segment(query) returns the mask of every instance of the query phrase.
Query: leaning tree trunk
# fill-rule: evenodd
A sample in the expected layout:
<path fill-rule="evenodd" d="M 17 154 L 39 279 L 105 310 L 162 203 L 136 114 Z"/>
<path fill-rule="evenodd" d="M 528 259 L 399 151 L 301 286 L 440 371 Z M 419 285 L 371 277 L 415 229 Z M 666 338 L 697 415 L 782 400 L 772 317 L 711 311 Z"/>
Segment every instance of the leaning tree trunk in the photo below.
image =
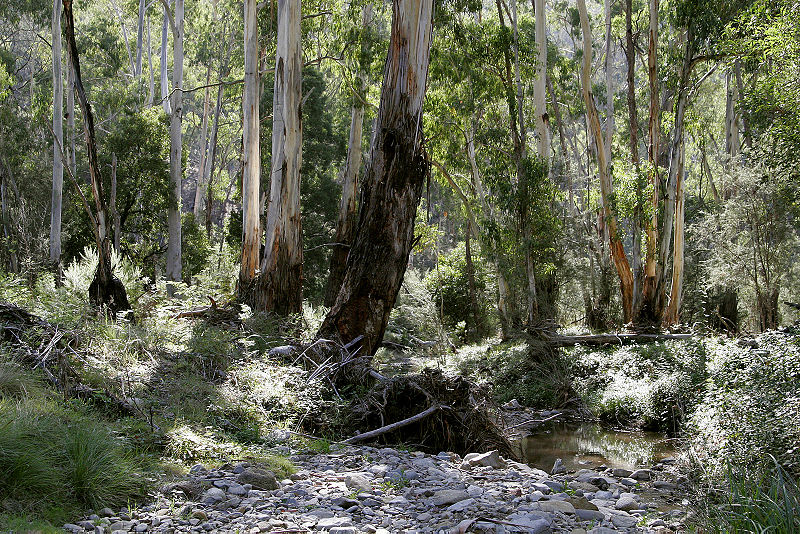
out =
<path fill-rule="evenodd" d="M 633 275 L 619 235 L 616 215 L 611 205 L 611 198 L 613 190 L 602 129 L 591 89 L 591 78 L 590 74 L 592 53 L 591 44 L 591 34 L 586 7 L 584 0 L 578 0 L 578 6 L 583 37 L 583 51 L 584 55 L 581 73 L 583 95 L 587 112 L 588 120 L 596 145 L 596 153 L 601 189 L 601 195 L 603 214 L 608 231 L 608 237 L 610 252 L 619 278 L 625 323 L 630 322 L 632 315 L 633 285 Z"/>
<path fill-rule="evenodd" d="M 361 192 L 362 201 L 356 237 L 351 248 L 344 280 L 334 305 L 326 317 L 317 335 L 323 338 L 337 338 L 345 344 L 360 336 L 361 354 L 372 356 L 380 345 L 406 269 L 412 245 L 416 211 L 429 168 L 423 147 L 422 112 L 428 70 L 432 25 L 432 0 L 394 0 L 391 35 L 377 120 Z"/>
<path fill-rule="evenodd" d="M 51 263 L 55 269 L 56 283 L 61 284 L 61 239 L 62 203 L 64 165 L 61 152 L 64 145 L 63 126 L 63 89 L 61 59 L 62 50 L 61 35 L 61 15 L 62 9 L 61 0 L 54 0 L 52 18 L 52 48 L 53 70 L 53 109 L 52 126 L 55 137 L 53 143 L 53 164 L 51 206 L 50 244 L 49 250 Z"/>
<path fill-rule="evenodd" d="M 260 148 L 259 93 L 257 6 L 257 0 L 244 0 L 244 59 L 245 83 L 243 101 L 243 134 L 242 215 L 243 219 L 241 263 L 239 286 L 239 300 L 247 301 L 259 262 L 259 249 L 261 240 L 260 229 L 259 197 L 261 166 Z"/>
<path fill-rule="evenodd" d="M 302 54 L 300 42 L 301 0 L 278 0 L 278 39 L 276 55 L 273 106 L 272 164 L 270 180 L 270 193 L 265 232 L 265 250 L 260 266 L 261 270 L 248 294 L 247 303 L 255 309 L 274 312 L 283 316 L 300 312 L 302 308 L 302 267 L 303 259 L 300 202 L 300 175 L 302 159 Z"/>
<path fill-rule="evenodd" d="M 89 299 L 95 305 L 106 308 L 115 316 L 117 312 L 130 309 L 124 285 L 113 274 L 113 268 L 111 260 L 111 237 L 109 233 L 109 210 L 104 196 L 102 179 L 98 162 L 93 114 L 81 78 L 80 67 L 74 29 L 74 20 L 72 10 L 72 0 L 63 0 L 65 20 L 65 28 L 70 60 L 74 73 L 74 88 L 84 119 L 84 130 L 90 174 L 92 195 L 95 206 L 94 213 L 87 209 L 92 222 L 98 253 L 98 267 L 93 280 L 89 287 Z"/>
<path fill-rule="evenodd" d="M 347 156 L 344 169 L 342 171 L 342 193 L 336 230 L 335 245 L 332 252 L 324 302 L 326 306 L 333 306 L 344 276 L 349 247 L 354 237 L 357 222 L 356 199 L 356 193 L 358 189 L 358 176 L 361 163 L 362 147 L 362 135 L 365 94 L 365 74 L 359 64 L 359 72 L 355 80 L 355 86 L 352 100 L 350 133 Z M 362 32 L 367 29 L 371 19 L 371 6 L 367 4 L 362 9 Z M 362 45 L 362 57 L 367 49 Z"/>

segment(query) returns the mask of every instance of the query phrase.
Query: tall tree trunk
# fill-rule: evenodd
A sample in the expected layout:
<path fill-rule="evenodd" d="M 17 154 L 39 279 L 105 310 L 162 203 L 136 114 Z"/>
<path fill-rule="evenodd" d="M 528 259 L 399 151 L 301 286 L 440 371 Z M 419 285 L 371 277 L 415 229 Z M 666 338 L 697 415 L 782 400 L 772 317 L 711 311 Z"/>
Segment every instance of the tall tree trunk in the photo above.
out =
<path fill-rule="evenodd" d="M 642 223 L 643 211 L 639 203 L 643 193 L 639 178 L 640 163 L 638 133 L 638 116 L 635 89 L 635 68 L 636 50 L 633 37 L 632 16 L 632 0 L 625 0 L 626 38 L 625 52 L 627 67 L 627 95 L 630 157 L 636 174 L 636 182 L 637 200 L 634 210 L 632 226 L 633 230 L 633 243 L 632 264 L 634 280 L 633 285 L 633 300 L 632 304 L 634 311 L 640 308 L 643 277 L 641 252 L 642 244 Z"/>
<path fill-rule="evenodd" d="M 726 153 L 733 158 L 739 155 L 741 148 L 738 119 L 736 109 L 738 93 L 738 89 L 734 79 L 732 70 L 728 69 L 725 74 L 726 88 L 726 106 L 725 129 L 725 143 Z"/>
<path fill-rule="evenodd" d="M 75 147 L 75 113 L 74 90 L 74 71 L 70 62 L 68 60 L 67 73 L 67 108 L 66 112 L 67 124 L 67 133 L 69 148 L 67 155 L 67 164 L 71 170 L 73 175 L 77 175 Z"/>
<path fill-rule="evenodd" d="M 684 56 L 680 75 L 677 99 L 675 109 L 675 120 L 667 186 L 668 196 L 664 212 L 664 228 L 662 236 L 660 255 L 660 265 L 666 266 L 671 242 L 674 235 L 671 299 L 665 310 L 663 319 L 668 325 L 677 322 L 682 290 L 683 270 L 683 242 L 684 238 L 683 209 L 683 185 L 685 113 L 688 97 L 693 51 L 693 30 L 691 22 L 682 37 L 684 41 Z M 666 269 L 662 268 L 662 276 L 666 277 Z M 662 287 L 666 287 L 666 280 L 662 279 Z"/>
<path fill-rule="evenodd" d="M 108 230 L 109 214 L 103 191 L 103 183 L 98 162 L 93 114 L 81 78 L 77 47 L 75 40 L 74 21 L 72 10 L 72 0 L 63 0 L 65 20 L 65 29 L 71 65 L 74 71 L 75 81 L 74 89 L 84 118 L 84 128 L 91 183 L 91 189 L 95 207 L 94 214 L 86 207 L 93 226 L 93 230 L 98 250 L 98 267 L 93 280 L 89 287 L 89 298 L 92 303 L 101 307 L 107 307 L 113 315 L 120 311 L 131 309 L 124 286 L 114 275 L 111 260 L 111 243 Z"/>
<path fill-rule="evenodd" d="M 649 0 L 649 17 L 648 71 L 650 100 L 648 127 L 648 152 L 649 172 L 648 179 L 651 190 L 650 205 L 651 215 L 646 224 L 647 241 L 644 278 L 640 306 L 636 312 L 634 321 L 637 326 L 648 326 L 660 324 L 664 301 L 663 288 L 658 267 L 658 222 L 660 191 L 660 183 L 658 169 L 658 158 L 660 147 L 660 114 L 659 87 L 657 73 L 658 22 L 659 0 Z"/>
<path fill-rule="evenodd" d="M 146 7 L 146 0 L 140 0 L 139 5 L 138 13 L 137 46 L 136 50 L 135 75 L 138 79 L 142 74 L 142 59 L 143 49 L 144 27 L 144 23 Z"/>
<path fill-rule="evenodd" d="M 470 122 L 470 126 L 467 135 L 466 149 L 471 171 L 472 183 L 480 202 L 483 213 L 487 215 L 494 221 L 494 207 L 487 199 L 477 162 L 475 143 L 475 123 L 477 119 L 473 116 Z M 509 294 L 508 283 L 497 259 L 495 250 L 494 267 L 497 279 L 498 294 L 496 304 L 500 321 L 502 339 L 508 339 L 510 335 L 511 317 L 509 310 Z M 473 221 L 473 226 L 478 227 L 477 221 Z"/>
<path fill-rule="evenodd" d="M 148 15 L 147 20 L 147 48 L 148 64 L 149 76 L 148 93 L 147 106 L 152 108 L 154 101 L 154 77 L 151 42 L 151 36 L 150 19 Z"/>
<path fill-rule="evenodd" d="M 611 4 L 612 0 L 604 0 L 605 32 L 605 68 L 606 90 L 606 115 L 605 144 L 607 164 L 611 167 L 612 161 L 612 144 L 615 127 L 614 104 L 614 86 L 612 52 L 612 29 Z"/>
<path fill-rule="evenodd" d="M 258 288 L 253 294 L 252 306 L 256 309 L 272 311 L 283 316 L 300 312 L 302 308 L 302 266 L 303 260 L 300 197 L 300 175 L 302 159 L 302 58 L 300 40 L 301 0 L 278 0 L 278 39 L 276 56 L 273 107 L 272 163 L 269 202 L 266 221 L 264 255 L 261 262 L 261 272 L 258 278 Z"/>
<path fill-rule="evenodd" d="M 607 232 L 610 251 L 620 282 L 624 320 L 627 324 L 632 318 L 633 276 L 619 235 L 617 219 L 610 200 L 613 193 L 613 186 L 606 157 L 608 153 L 604 145 L 603 133 L 591 89 L 591 72 L 592 40 L 585 0 L 577 0 L 580 17 L 583 39 L 583 61 L 581 73 L 581 82 L 583 95 L 587 111 L 587 117 L 595 143 L 604 219 Z"/>
<path fill-rule="evenodd" d="M 200 148 L 200 162 L 196 177 L 196 183 L 193 213 L 195 219 L 199 218 L 203 198 L 204 186 L 205 168 L 207 164 L 208 144 L 208 122 L 210 110 L 210 85 L 211 65 L 210 62 L 207 68 L 203 105 L 203 113 L 201 121 Z"/>
<path fill-rule="evenodd" d="M 416 211 L 422 192 L 422 187 L 429 170 L 423 146 L 422 111 L 428 72 L 432 25 L 433 0 L 394 0 L 390 44 L 386 64 L 380 104 L 368 163 L 363 180 L 358 228 L 349 256 L 344 280 L 336 301 L 321 326 L 317 336 L 325 338 L 337 338 L 346 343 L 361 335 L 361 354 L 372 356 L 380 345 L 406 269 L 412 245 Z"/>
<path fill-rule="evenodd" d="M 242 196 L 243 224 L 241 264 L 239 287 L 240 299 L 247 300 L 259 263 L 261 235 L 259 202 L 261 170 L 259 104 L 260 97 L 259 66 L 259 52 L 257 18 L 257 0 L 244 0 L 244 11 L 245 85 L 243 101 L 243 155 Z"/>
<path fill-rule="evenodd" d="M 672 280 L 670 296 L 670 300 L 664 315 L 664 323 L 670 326 L 679 322 L 682 297 L 684 270 L 684 224 L 685 216 L 684 193 L 684 173 L 685 143 L 682 137 L 677 148 L 679 152 L 678 167 L 676 181 L 676 204 L 674 222 L 674 234 Z"/>
<path fill-rule="evenodd" d="M 205 220 L 206 232 L 209 237 L 211 236 L 212 212 L 213 195 L 212 182 L 213 173 L 214 173 L 219 125 L 222 109 L 222 98 L 224 89 L 224 85 L 219 85 L 215 109 L 214 121 L 211 136 L 209 140 L 208 149 L 209 154 L 205 170 L 204 184 L 206 185 L 207 189 L 205 196 Z"/>
<path fill-rule="evenodd" d="M 534 0 L 535 12 L 535 37 L 537 48 L 536 78 L 534 84 L 535 123 L 538 140 L 538 155 L 548 167 L 548 176 L 550 172 L 550 136 L 549 117 L 546 106 L 547 60 L 546 15 L 545 0 Z"/>
<path fill-rule="evenodd" d="M 132 54 L 126 27 L 124 19 L 123 14 L 115 0 L 111 0 L 111 3 L 115 11 L 120 22 L 121 27 L 126 51 L 127 52 L 128 60 L 131 69 L 131 73 L 135 78 L 136 74 L 136 65 Z"/>
<path fill-rule="evenodd" d="M 117 204 L 116 200 L 117 196 L 117 158 L 116 153 L 112 153 L 112 171 L 111 180 L 110 203 L 109 201 L 111 219 L 113 230 L 113 249 L 119 254 L 120 246 L 121 226 L 119 213 L 117 209 Z"/>
<path fill-rule="evenodd" d="M 164 11 L 162 27 L 162 31 L 160 55 L 160 77 L 161 99 L 162 106 L 166 115 L 171 116 L 171 107 L 169 97 L 169 87 L 167 63 L 168 29 L 169 31 L 169 5 L 172 0 L 167 0 L 163 7 Z"/>
<path fill-rule="evenodd" d="M 472 321 L 467 325 L 466 332 L 468 339 L 479 339 L 483 334 L 483 326 L 477 294 L 475 275 L 475 267 L 472 259 L 471 242 L 471 235 L 473 231 L 472 224 L 468 220 L 465 238 L 465 267 L 468 283 L 468 291 Z"/>
<path fill-rule="evenodd" d="M 53 105 L 52 127 L 55 138 L 53 144 L 53 163 L 49 252 L 51 265 L 55 268 L 56 283 L 60 285 L 61 277 L 61 243 L 62 201 L 64 166 L 61 151 L 64 145 L 63 138 L 63 84 L 61 58 L 62 53 L 61 32 L 61 19 L 62 7 L 61 0 L 54 0 L 53 4 L 52 21 Z"/>
<path fill-rule="evenodd" d="M 515 154 L 516 173 L 518 186 L 523 190 L 522 198 L 527 198 L 527 194 L 529 183 L 528 177 L 523 175 L 525 171 L 524 163 L 527 157 L 527 135 L 524 114 L 523 86 L 521 81 L 519 59 L 519 38 L 517 4 L 516 0 L 511 0 L 511 15 L 513 56 L 514 84 L 516 99 L 516 117 Z M 527 202 L 523 202 L 523 206 L 519 206 L 519 217 L 522 230 L 525 253 L 525 267 L 527 283 L 527 325 L 533 325 L 539 318 L 534 256 L 531 248 L 532 236 Z M 515 133 L 512 123 L 512 134 Z"/>
<path fill-rule="evenodd" d="M 183 47 L 184 27 L 184 0 L 175 0 L 174 15 L 170 21 L 173 32 L 173 56 L 172 113 L 170 117 L 170 183 L 173 196 L 171 200 L 168 215 L 168 223 L 169 237 L 167 254 L 166 275 L 168 281 L 180 281 L 182 277 L 181 238 L 182 169 L 182 100 L 184 51 Z"/>
<path fill-rule="evenodd" d="M 365 99 L 365 73 L 359 64 L 359 72 L 355 80 L 354 94 L 352 98 L 350 134 L 346 162 L 342 174 L 342 192 L 337 223 L 335 240 L 336 244 L 333 248 L 330 263 L 329 275 L 327 283 L 324 304 L 330 307 L 334 303 L 344 276 L 349 247 L 353 240 L 357 221 L 356 193 L 358 189 L 358 178 L 361 162 L 362 151 L 363 103 Z M 371 7 L 368 3 L 362 9 L 362 31 L 367 29 L 371 20 Z"/>

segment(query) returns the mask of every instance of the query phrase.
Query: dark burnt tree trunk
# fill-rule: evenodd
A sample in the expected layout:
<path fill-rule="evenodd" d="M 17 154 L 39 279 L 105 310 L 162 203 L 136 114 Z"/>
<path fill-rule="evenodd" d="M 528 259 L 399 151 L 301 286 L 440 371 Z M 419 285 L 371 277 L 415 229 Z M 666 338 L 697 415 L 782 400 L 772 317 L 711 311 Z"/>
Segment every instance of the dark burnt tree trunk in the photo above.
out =
<path fill-rule="evenodd" d="M 114 276 L 111 258 L 110 212 L 104 195 L 102 179 L 98 162 L 93 115 L 82 81 L 74 30 L 74 19 L 72 9 L 72 0 L 63 0 L 65 20 L 65 30 L 70 60 L 74 74 L 74 88 L 84 119 L 84 134 L 87 146 L 87 152 L 90 174 L 92 195 L 94 202 L 94 213 L 87 207 L 93 227 L 98 253 L 98 266 L 94 278 L 89 287 L 89 300 L 96 306 L 106 308 L 114 316 L 121 311 L 129 310 L 130 306 L 124 286 L 119 279 Z"/>
<path fill-rule="evenodd" d="M 413 239 L 415 215 L 429 167 L 423 146 L 422 111 L 427 77 L 432 26 L 432 0 L 394 0 L 390 45 L 386 63 L 380 103 L 370 155 L 361 189 L 358 228 L 348 256 L 345 276 L 335 302 L 318 332 L 319 337 L 347 343 L 363 335 L 359 343 L 361 355 L 373 355 L 380 345 L 406 269 Z"/>

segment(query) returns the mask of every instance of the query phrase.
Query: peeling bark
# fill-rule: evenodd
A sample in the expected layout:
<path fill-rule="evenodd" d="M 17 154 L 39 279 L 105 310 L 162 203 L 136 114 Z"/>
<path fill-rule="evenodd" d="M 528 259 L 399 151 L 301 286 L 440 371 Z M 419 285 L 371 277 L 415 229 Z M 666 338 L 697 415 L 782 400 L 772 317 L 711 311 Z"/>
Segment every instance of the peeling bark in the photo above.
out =
<path fill-rule="evenodd" d="M 337 338 L 346 344 L 362 335 L 360 353 L 370 357 L 378 349 L 405 273 L 412 244 L 416 210 L 422 193 L 422 187 L 429 170 L 423 147 L 422 110 L 428 71 L 432 24 L 432 0 L 394 0 L 390 45 L 386 63 L 380 104 L 369 159 L 361 189 L 361 206 L 356 237 L 351 248 L 344 280 L 334 305 L 326 317 L 317 335 L 323 338 Z"/>

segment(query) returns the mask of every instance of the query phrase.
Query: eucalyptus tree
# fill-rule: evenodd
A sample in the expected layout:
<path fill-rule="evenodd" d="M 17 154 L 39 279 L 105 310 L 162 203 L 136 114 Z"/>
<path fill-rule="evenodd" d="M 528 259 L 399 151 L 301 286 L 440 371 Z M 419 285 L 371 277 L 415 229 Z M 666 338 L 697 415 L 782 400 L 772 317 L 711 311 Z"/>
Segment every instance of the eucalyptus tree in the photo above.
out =
<path fill-rule="evenodd" d="M 239 297 L 255 309 L 272 311 L 282 316 L 300 312 L 302 304 L 302 272 L 303 258 L 300 203 L 300 173 L 302 161 L 302 89 L 301 9 L 299 0 L 279 0 L 278 5 L 278 24 L 273 99 L 272 156 L 270 176 L 270 187 L 265 230 L 265 249 L 260 261 L 260 271 L 250 280 L 240 280 Z M 248 211 L 248 222 L 255 216 Z M 251 221 L 245 231 L 252 231 Z M 251 140 L 247 150 L 253 150 Z M 254 154 L 250 152 L 247 159 L 252 158 Z M 254 202 L 249 196 L 246 202 Z"/>
<path fill-rule="evenodd" d="M 61 21 L 62 7 L 61 0 L 53 0 L 52 27 L 53 110 L 52 125 L 54 139 L 53 144 L 53 162 L 50 231 L 50 261 L 56 272 L 56 280 L 60 283 L 61 253 L 62 200 L 63 190 L 64 164 L 61 153 L 64 149 L 63 120 L 63 81 L 61 63 L 62 48 L 61 39 Z"/>
<path fill-rule="evenodd" d="M 349 343 L 355 341 L 369 361 L 380 345 L 406 269 L 414 235 L 415 215 L 429 167 L 425 157 L 422 115 L 428 72 L 432 32 L 433 0 L 394 0 L 391 34 L 378 114 L 363 183 L 358 228 L 349 254 L 345 276 L 335 302 L 317 333 L 319 337 Z"/>
<path fill-rule="evenodd" d="M 182 133 L 184 42 L 184 0 L 174 0 L 174 14 L 170 7 L 167 0 L 161 0 L 173 35 L 173 59 L 172 90 L 170 94 L 170 171 L 172 196 L 168 213 L 168 248 L 167 253 L 166 276 L 169 281 L 180 281 L 182 277 L 181 254 L 181 208 L 183 171 L 182 166 Z M 162 52 L 162 77 L 166 69 L 165 56 Z M 170 285 L 170 291 L 174 291 L 174 286 Z M 165 41 L 162 36 L 162 48 Z M 162 78 L 162 89 L 165 84 Z"/>
<path fill-rule="evenodd" d="M 93 112 L 82 82 L 77 45 L 75 39 L 75 31 L 72 7 L 72 0 L 62 0 L 65 18 L 65 32 L 71 65 L 75 75 L 75 83 L 74 90 L 78 98 L 84 121 L 84 134 L 86 142 L 91 184 L 92 197 L 95 205 L 93 211 L 86 199 L 82 197 L 85 209 L 92 222 L 93 231 L 98 251 L 98 267 L 89 288 L 90 301 L 101 307 L 107 307 L 112 314 L 130 309 L 125 288 L 121 282 L 114 275 L 111 254 L 110 212 L 105 194 L 98 159 Z M 78 187 L 76 180 L 74 184 Z"/>

